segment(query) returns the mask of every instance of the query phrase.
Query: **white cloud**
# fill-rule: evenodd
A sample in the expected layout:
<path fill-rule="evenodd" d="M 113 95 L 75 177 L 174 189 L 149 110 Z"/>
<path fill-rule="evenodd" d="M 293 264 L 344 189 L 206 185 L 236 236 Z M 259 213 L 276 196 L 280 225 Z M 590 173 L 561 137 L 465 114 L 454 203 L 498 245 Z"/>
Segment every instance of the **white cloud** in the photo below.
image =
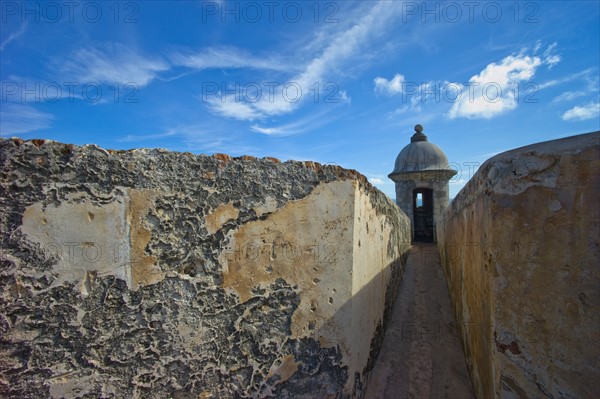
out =
<path fill-rule="evenodd" d="M 269 127 L 256 124 L 252 125 L 250 129 L 255 132 L 270 136 L 286 137 L 302 133 L 319 128 L 332 122 L 340 117 L 341 113 L 333 113 L 332 111 L 338 107 L 332 105 L 331 107 L 325 108 L 321 111 L 308 116 L 283 125 Z"/>
<path fill-rule="evenodd" d="M 370 182 L 374 184 L 385 184 L 384 180 L 383 180 L 379 178 L 373 177 L 369 179 Z"/>
<path fill-rule="evenodd" d="M 558 80 L 549 81 L 539 86 L 542 88 L 546 88 L 582 78 L 582 79 L 586 84 L 584 89 L 573 91 L 567 91 L 555 97 L 552 101 L 554 103 L 571 101 L 591 94 L 596 94 L 598 91 L 598 82 L 597 71 L 590 69 L 585 70 L 574 74 L 569 75 Z"/>
<path fill-rule="evenodd" d="M 448 114 L 450 118 L 462 117 L 471 119 L 480 118 L 488 119 L 515 109 L 518 105 L 519 95 L 524 94 L 519 92 L 524 87 L 521 83 L 525 82 L 529 83 L 535 74 L 538 67 L 545 64 L 550 69 L 562 60 L 559 54 L 554 54 L 558 43 L 553 43 L 546 48 L 541 55 L 537 55 L 541 47 L 541 42 L 538 42 L 530 55 L 526 54 L 527 50 L 522 50 L 519 54 L 507 56 L 498 63 L 491 62 L 477 75 L 472 76 L 465 86 L 458 83 L 452 83 L 461 89 L 461 95 L 453 104 Z M 574 79 L 590 72 L 585 71 L 560 80 L 551 81 L 534 86 L 538 90 L 555 85 L 565 81 Z"/>
<path fill-rule="evenodd" d="M 145 135 L 127 135 L 117 140 L 123 142 L 148 141 L 146 140 L 157 140 L 176 135 L 178 133 L 173 129 L 164 133 Z"/>
<path fill-rule="evenodd" d="M 517 99 L 515 95 L 518 88 L 518 83 L 531 79 L 534 75 L 536 70 L 543 62 L 539 57 L 520 54 L 515 56 L 511 55 L 506 57 L 498 63 L 490 63 L 481 73 L 470 78 L 467 87 L 462 86 L 461 95 L 453 104 L 449 112 L 450 118 L 462 117 L 467 118 L 484 118 L 488 119 L 514 109 L 517 107 Z"/>
<path fill-rule="evenodd" d="M 252 131 L 267 135 L 275 136 L 285 134 L 285 133 L 284 129 L 276 127 L 262 127 L 258 125 L 252 125 L 250 128 Z"/>
<path fill-rule="evenodd" d="M 566 102 L 571 101 L 577 98 L 587 95 L 588 93 L 584 91 L 567 91 L 555 97 L 552 101 L 553 103 L 562 102 Z"/>
<path fill-rule="evenodd" d="M 0 111 L 0 135 L 5 137 L 20 134 L 26 133 L 50 127 L 54 117 L 50 114 L 36 110 L 33 106 L 26 104 L 15 104 L 9 103 L 3 105 Z"/>
<path fill-rule="evenodd" d="M 234 95 L 226 95 L 221 98 L 220 92 L 219 95 L 215 97 L 209 98 L 206 101 L 210 110 L 213 112 L 223 116 L 241 120 L 248 120 L 250 121 L 262 118 L 265 116 L 253 103 L 246 103 L 242 102 Z"/>
<path fill-rule="evenodd" d="M 202 70 L 212 68 L 248 68 L 265 70 L 288 71 L 294 67 L 294 65 L 283 61 L 281 58 L 273 56 L 264 56 L 258 57 L 251 54 L 244 50 L 233 47 L 224 47 L 216 48 L 208 47 L 197 52 L 183 51 L 177 51 L 169 55 L 169 59 L 174 66 L 182 66 L 198 70 Z"/>
<path fill-rule="evenodd" d="M 243 68 L 284 71 L 288 71 L 293 68 L 293 64 L 283 62 L 280 58 L 272 56 L 256 57 L 243 50 L 232 47 L 208 48 L 195 52 L 188 50 L 182 50 L 174 51 L 165 58 L 154 56 L 143 55 L 137 50 L 118 43 L 106 43 L 100 46 L 81 48 L 75 51 L 66 59 L 54 60 L 54 64 L 65 80 L 83 83 L 95 82 L 109 84 L 117 83 L 122 84 L 132 83 L 139 87 L 145 86 L 155 79 L 171 80 L 179 78 L 195 71 L 213 68 L 224 68 L 228 69 Z M 171 70 L 176 67 L 181 67 L 193 70 L 170 78 L 160 78 L 159 73 Z"/>
<path fill-rule="evenodd" d="M 70 57 L 54 61 L 63 77 L 67 81 L 77 82 L 81 84 L 95 82 L 109 84 L 133 84 L 139 87 L 143 87 L 156 78 L 159 72 L 167 71 L 171 66 L 159 57 L 150 58 L 139 54 L 136 50 L 117 43 L 113 43 L 95 47 L 77 49 Z"/>
<path fill-rule="evenodd" d="M 395 115 L 402 114 L 409 112 L 411 109 L 412 108 L 407 105 L 403 105 L 403 106 L 397 108 L 393 111 L 387 114 L 388 118 L 391 118 L 395 116 Z"/>
<path fill-rule="evenodd" d="M 12 33 L 4 40 L 0 43 L 0 51 L 3 51 L 8 44 L 13 41 L 20 37 L 25 31 L 27 27 L 27 23 L 25 21 L 19 28 L 16 32 Z"/>
<path fill-rule="evenodd" d="M 555 79 L 541 83 L 537 86 L 539 90 L 545 89 L 551 87 L 565 83 L 582 78 L 588 81 L 589 84 L 592 84 L 592 81 L 590 77 L 594 71 L 590 68 L 573 74 L 568 75 L 559 79 Z"/>
<path fill-rule="evenodd" d="M 316 83 L 323 96 L 327 90 L 324 86 L 329 79 L 355 62 L 362 49 L 366 48 L 373 38 L 385 31 L 387 24 L 393 21 L 393 17 L 400 9 L 400 3 L 394 2 L 378 2 L 367 11 L 363 12 L 357 22 L 347 27 L 341 24 L 339 30 L 328 31 L 317 36 L 319 44 L 311 47 L 321 49 L 316 57 L 304 61 L 300 60 L 295 63 L 302 66 L 301 71 L 285 82 L 281 82 L 280 88 L 287 84 L 300 88 L 302 94 L 299 101 L 291 101 L 279 92 L 272 99 L 264 95 L 259 101 L 253 102 L 240 101 L 236 99 L 210 103 L 211 110 L 225 116 L 248 120 L 255 120 L 270 116 L 282 115 L 295 111 L 306 101 L 313 98 L 312 93 Z M 339 91 L 342 102 L 349 102 L 349 98 L 345 92 Z M 323 47 L 320 43 L 326 43 Z M 296 98 L 292 93 L 290 96 Z"/>
<path fill-rule="evenodd" d="M 561 59 L 560 55 L 554 54 L 553 53 L 556 47 L 557 47 L 557 43 L 556 42 L 552 44 L 544 51 L 542 57 L 543 55 L 544 64 L 548 65 L 548 69 L 550 69 L 555 65 L 561 61 Z"/>
<path fill-rule="evenodd" d="M 374 79 L 375 89 L 376 92 L 384 93 L 390 95 L 399 94 L 403 92 L 403 85 L 405 81 L 404 75 L 400 74 L 396 74 L 390 81 L 382 77 L 377 77 Z"/>
<path fill-rule="evenodd" d="M 341 68 L 348 62 L 353 63 L 358 52 L 369 43 L 369 40 L 373 38 L 385 30 L 388 23 L 392 22 L 395 15 L 400 9 L 399 5 L 395 2 L 378 2 L 355 23 L 341 32 L 335 32 L 325 41 L 328 43 L 319 56 L 311 60 L 306 66 L 303 72 L 294 79 L 304 87 L 309 87 L 315 82 L 323 82 L 323 77 L 328 74 L 333 70 L 337 70 Z"/>
<path fill-rule="evenodd" d="M 177 79 L 194 71 L 216 68 L 229 69 L 254 69 L 278 73 L 274 76 L 263 76 L 251 84 L 263 85 L 267 82 L 277 82 L 274 96 L 266 95 L 264 88 L 262 99 L 251 101 L 238 95 L 220 95 L 205 101 L 210 111 L 225 117 L 250 121 L 291 113 L 308 100 L 314 98 L 315 83 L 321 99 L 331 92 L 325 86 L 335 75 L 346 71 L 348 67 L 356 64 L 357 57 L 364 53 L 373 38 L 382 33 L 401 8 L 396 2 L 378 2 L 373 5 L 369 4 L 354 10 L 360 17 L 354 23 L 329 25 L 316 35 L 309 46 L 313 51 L 300 51 L 294 46 L 295 52 L 282 55 L 276 52 L 256 55 L 245 50 L 233 47 L 210 47 L 197 51 L 178 49 L 163 57 L 145 55 L 136 50 L 117 43 L 111 43 L 77 49 L 67 58 L 55 59 L 53 63 L 64 81 L 83 83 L 126 84 L 133 83 L 139 88 L 148 85 L 153 79 L 170 80 Z M 287 98 L 283 93 L 285 85 L 291 85 L 290 93 L 298 86 L 301 92 L 297 102 L 294 94 Z M 337 87 L 336 92 L 341 103 L 350 103 L 351 99 L 346 92 Z M 177 69 L 179 74 L 173 77 L 158 76 L 164 72 Z M 282 78 L 283 73 L 289 76 Z"/>
<path fill-rule="evenodd" d="M 347 104 L 351 104 L 352 97 L 351 99 L 350 95 L 349 97 L 346 91 L 343 90 L 339 92 L 340 94 L 340 101 L 343 103 Z"/>
<path fill-rule="evenodd" d="M 591 102 L 587 104 L 582 106 L 576 106 L 572 108 L 567 111 L 562 115 L 562 119 L 566 121 L 581 121 L 596 118 L 600 115 L 600 102 Z"/>

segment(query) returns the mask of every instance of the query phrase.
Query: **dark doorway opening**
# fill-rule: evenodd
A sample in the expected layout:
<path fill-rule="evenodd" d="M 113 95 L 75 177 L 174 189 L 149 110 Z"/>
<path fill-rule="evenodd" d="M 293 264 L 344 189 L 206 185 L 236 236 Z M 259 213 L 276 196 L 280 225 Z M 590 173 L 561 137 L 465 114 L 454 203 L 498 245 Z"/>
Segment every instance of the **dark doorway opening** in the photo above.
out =
<path fill-rule="evenodd" d="M 430 243 L 434 241 L 433 201 L 433 190 L 424 188 L 418 188 L 413 191 L 413 209 L 414 241 L 417 242 L 425 242 Z"/>

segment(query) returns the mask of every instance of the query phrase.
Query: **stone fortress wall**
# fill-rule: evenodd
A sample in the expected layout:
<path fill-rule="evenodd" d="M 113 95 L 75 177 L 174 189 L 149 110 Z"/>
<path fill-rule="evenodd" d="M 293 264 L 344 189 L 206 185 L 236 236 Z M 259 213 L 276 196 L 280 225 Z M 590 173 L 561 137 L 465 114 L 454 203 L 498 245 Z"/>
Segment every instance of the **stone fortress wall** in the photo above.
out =
<path fill-rule="evenodd" d="M 225 155 L 203 156 L 159 150 L 106 151 L 93 145 L 79 147 L 48 141 L 0 140 L 0 396 L 24 398 L 222 398 L 255 397 L 342 398 L 361 397 L 378 351 L 401 277 L 410 241 L 410 223 L 393 202 L 355 171 L 309 162 L 280 162 L 275 159 L 231 158 Z"/>
<path fill-rule="evenodd" d="M 600 394 L 600 315 L 598 311 L 600 300 L 600 133 L 596 132 L 522 147 L 497 155 L 485 162 L 452 202 L 437 226 L 438 246 L 476 394 L 480 398 L 593 398 Z"/>
<path fill-rule="evenodd" d="M 106 151 L 92 145 L 80 147 L 48 141 L 0 140 L 0 396 L 27 398 L 52 397 L 210 398 L 247 397 L 361 398 L 379 349 L 402 274 L 411 236 L 411 219 L 357 172 L 310 162 L 280 162 L 271 158 L 204 156 L 158 150 Z M 488 159 L 436 222 L 438 246 L 474 386 L 478 398 L 549 397 L 561 398 L 592 397 L 598 391 L 600 272 L 599 210 L 600 132 L 523 147 Z"/>

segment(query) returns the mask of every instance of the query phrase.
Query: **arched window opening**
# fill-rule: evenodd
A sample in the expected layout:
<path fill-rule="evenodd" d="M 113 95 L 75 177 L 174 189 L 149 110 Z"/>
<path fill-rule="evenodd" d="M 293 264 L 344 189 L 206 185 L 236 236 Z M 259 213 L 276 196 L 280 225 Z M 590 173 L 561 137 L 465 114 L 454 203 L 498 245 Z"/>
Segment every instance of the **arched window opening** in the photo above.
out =
<path fill-rule="evenodd" d="M 434 236 L 433 204 L 433 190 L 425 188 L 418 188 L 413 191 L 413 217 L 414 237 L 414 241 L 419 242 L 433 242 Z"/>

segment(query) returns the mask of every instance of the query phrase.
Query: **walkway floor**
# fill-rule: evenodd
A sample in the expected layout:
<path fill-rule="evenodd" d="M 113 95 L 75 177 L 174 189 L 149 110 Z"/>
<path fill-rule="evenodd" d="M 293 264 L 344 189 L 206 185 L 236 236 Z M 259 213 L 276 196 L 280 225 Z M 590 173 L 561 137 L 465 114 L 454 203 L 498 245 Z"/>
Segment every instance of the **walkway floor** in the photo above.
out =
<path fill-rule="evenodd" d="M 472 386 L 464 358 L 463 348 L 458 334 L 448 291 L 440 265 L 436 244 L 415 244 L 411 250 L 392 316 L 366 392 L 365 399 L 443 399 L 474 399 Z"/>

